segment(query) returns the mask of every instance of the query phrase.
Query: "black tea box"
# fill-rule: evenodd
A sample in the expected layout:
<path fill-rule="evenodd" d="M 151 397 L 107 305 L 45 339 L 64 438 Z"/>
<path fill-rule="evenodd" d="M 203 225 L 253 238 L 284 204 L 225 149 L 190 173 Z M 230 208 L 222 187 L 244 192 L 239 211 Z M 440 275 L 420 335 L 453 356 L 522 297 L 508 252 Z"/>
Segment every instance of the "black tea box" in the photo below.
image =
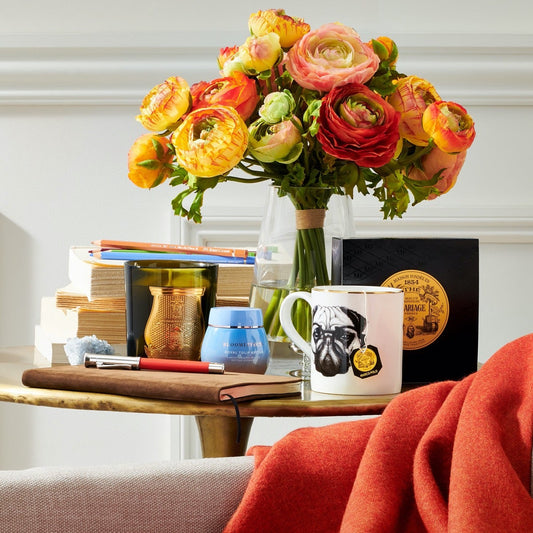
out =
<path fill-rule="evenodd" d="M 403 384 L 419 384 L 447 380 L 459 380 L 477 370 L 478 350 L 479 280 L 479 241 L 475 239 L 437 238 L 374 238 L 348 239 L 334 238 L 332 245 L 332 285 L 357 285 L 390 286 L 404 289 Z"/>

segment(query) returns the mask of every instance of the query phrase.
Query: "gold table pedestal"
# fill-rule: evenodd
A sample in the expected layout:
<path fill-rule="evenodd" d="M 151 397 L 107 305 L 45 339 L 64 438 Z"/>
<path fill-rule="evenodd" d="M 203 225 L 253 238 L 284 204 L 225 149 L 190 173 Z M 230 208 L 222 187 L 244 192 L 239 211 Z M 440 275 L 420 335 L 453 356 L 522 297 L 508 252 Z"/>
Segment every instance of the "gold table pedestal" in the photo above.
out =
<path fill-rule="evenodd" d="M 249 437 L 254 418 L 240 418 L 240 423 L 237 418 L 227 417 L 201 416 L 195 416 L 198 428 L 202 445 L 203 457 L 227 457 L 245 455 Z"/>

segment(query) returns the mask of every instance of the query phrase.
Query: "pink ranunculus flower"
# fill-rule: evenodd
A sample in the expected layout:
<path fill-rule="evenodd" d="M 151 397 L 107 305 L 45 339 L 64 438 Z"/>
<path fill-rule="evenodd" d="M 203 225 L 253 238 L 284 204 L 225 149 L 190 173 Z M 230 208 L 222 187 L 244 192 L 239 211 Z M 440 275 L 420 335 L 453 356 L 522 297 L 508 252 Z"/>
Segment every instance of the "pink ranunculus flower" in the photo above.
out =
<path fill-rule="evenodd" d="M 447 153 L 440 150 L 435 146 L 429 153 L 422 157 L 420 162 L 422 169 L 414 167 L 409 171 L 408 178 L 415 180 L 429 180 L 441 170 L 440 179 L 434 187 L 439 190 L 441 195 L 449 191 L 456 183 L 457 179 L 465 160 L 467 151 L 465 150 L 458 153 Z M 439 196 L 437 194 L 430 194 L 427 200 L 431 200 Z"/>
<path fill-rule="evenodd" d="M 378 56 L 368 44 L 362 42 L 357 32 L 351 28 L 339 23 L 331 23 L 322 26 L 304 35 L 289 51 L 286 58 L 285 66 L 297 83 L 306 88 L 326 92 L 337 86 L 352 83 L 364 84 L 371 78 L 378 69 L 380 61 Z"/>

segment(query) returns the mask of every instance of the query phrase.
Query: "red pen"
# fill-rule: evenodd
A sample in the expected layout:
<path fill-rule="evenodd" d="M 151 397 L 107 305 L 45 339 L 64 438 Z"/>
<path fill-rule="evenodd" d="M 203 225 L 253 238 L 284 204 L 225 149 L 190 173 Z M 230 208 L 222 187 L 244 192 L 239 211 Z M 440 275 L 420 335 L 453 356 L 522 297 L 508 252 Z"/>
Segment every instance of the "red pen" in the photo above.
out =
<path fill-rule="evenodd" d="M 94 367 L 102 369 L 152 370 L 179 372 L 212 373 L 224 374 L 224 364 L 201 361 L 179 360 L 155 358 L 136 357 L 112 355 L 89 354 L 85 354 L 85 367 Z"/>

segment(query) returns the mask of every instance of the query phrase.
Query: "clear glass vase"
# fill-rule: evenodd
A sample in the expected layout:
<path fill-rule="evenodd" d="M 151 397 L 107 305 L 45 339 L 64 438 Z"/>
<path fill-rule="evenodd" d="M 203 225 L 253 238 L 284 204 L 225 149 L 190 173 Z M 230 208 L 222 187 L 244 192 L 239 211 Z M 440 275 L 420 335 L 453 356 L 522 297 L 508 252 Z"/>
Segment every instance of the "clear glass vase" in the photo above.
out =
<path fill-rule="evenodd" d="M 310 291 L 313 286 L 330 284 L 331 267 L 331 245 L 333 237 L 353 238 L 355 229 L 352 208 L 352 200 L 349 196 L 338 194 L 338 189 L 306 187 L 290 189 L 288 194 L 280 193 L 279 187 L 271 186 L 269 191 L 259 236 L 250 302 L 250 306 L 262 308 L 265 328 L 269 340 L 272 359 L 295 359 L 301 360 L 299 374 L 306 378 L 309 373 L 309 363 L 292 345 L 279 323 L 279 308 L 286 295 L 293 291 L 300 290 Z M 303 338 L 309 339 L 311 327 L 311 313 L 306 302 L 300 299 L 293 309 L 293 321 Z"/>

